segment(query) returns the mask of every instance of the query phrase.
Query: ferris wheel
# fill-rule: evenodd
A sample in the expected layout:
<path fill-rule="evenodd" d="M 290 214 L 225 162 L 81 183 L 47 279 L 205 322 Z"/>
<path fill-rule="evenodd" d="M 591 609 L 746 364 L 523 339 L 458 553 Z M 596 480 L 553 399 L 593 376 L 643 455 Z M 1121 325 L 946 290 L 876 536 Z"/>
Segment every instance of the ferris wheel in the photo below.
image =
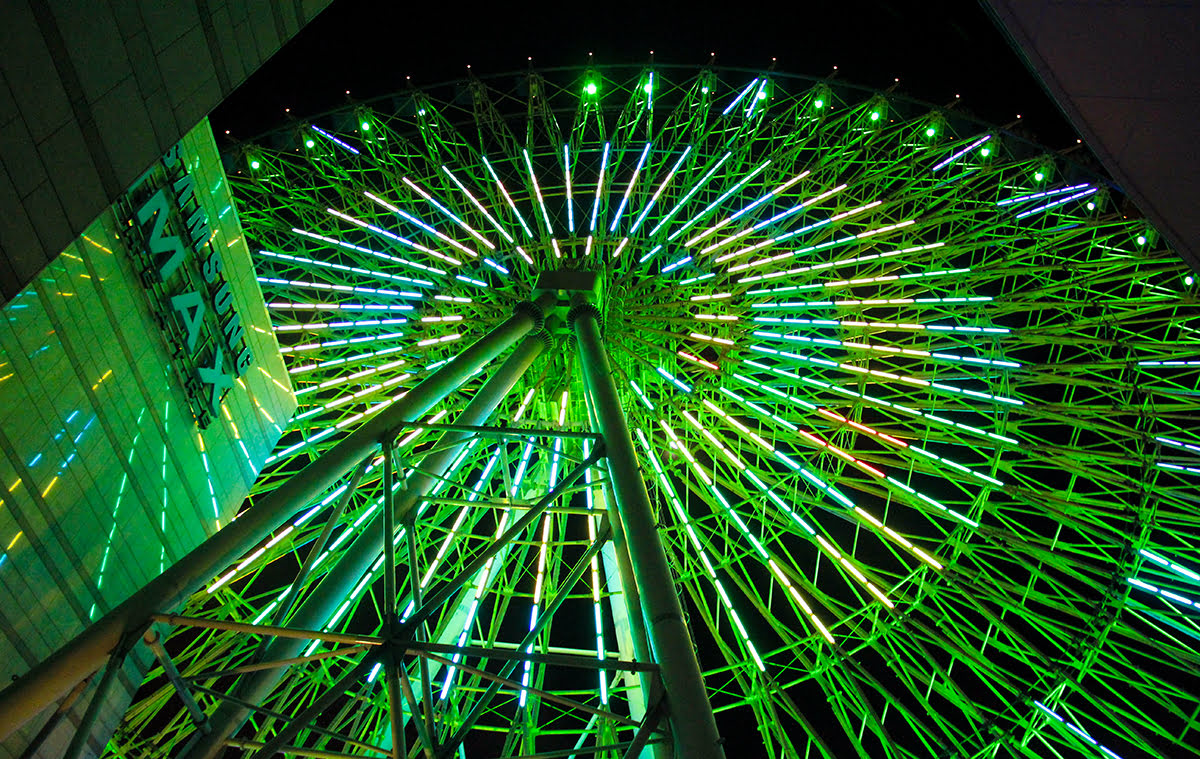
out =
<path fill-rule="evenodd" d="M 285 126 L 241 147 L 229 164 L 238 209 L 300 407 L 254 490 L 265 500 L 318 468 L 327 474 L 320 489 L 288 492 L 292 516 L 188 602 L 186 623 L 167 644 L 197 710 L 184 708 L 173 684 L 156 670 L 111 745 L 124 756 L 156 745 L 208 757 L 228 747 L 311 756 L 605 756 L 956 757 L 1165 757 L 1200 748 L 1196 704 L 1199 583 L 1194 487 L 1200 474 L 1194 289 L 1190 273 L 1109 182 L 1064 157 L 958 112 L 840 83 L 768 72 L 661 67 L 548 70 L 413 90 Z M 371 428 L 370 445 L 346 443 Z"/>

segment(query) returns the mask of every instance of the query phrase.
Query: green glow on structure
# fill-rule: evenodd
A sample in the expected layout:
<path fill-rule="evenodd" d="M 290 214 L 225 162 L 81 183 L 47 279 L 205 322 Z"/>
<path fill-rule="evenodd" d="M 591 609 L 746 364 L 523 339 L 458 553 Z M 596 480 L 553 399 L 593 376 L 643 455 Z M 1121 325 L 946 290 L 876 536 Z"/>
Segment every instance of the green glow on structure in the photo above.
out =
<path fill-rule="evenodd" d="M 1119 189 L 987 123 L 820 80 L 724 70 L 619 66 L 531 72 L 396 96 L 411 105 L 396 111 L 346 107 L 313 125 L 331 149 L 295 150 L 295 123 L 246 146 L 245 171 L 229 177 L 281 357 L 296 387 L 298 411 L 253 492 L 265 496 L 379 414 L 393 413 L 424 379 L 448 368 L 563 268 L 596 294 L 612 373 L 719 727 L 738 742 L 727 757 L 1126 756 L 1200 754 L 1200 734 L 1183 726 L 1197 696 L 1192 670 L 1200 589 L 1193 503 L 1200 475 L 1200 362 L 1193 354 L 1195 277 L 1144 219 L 1089 212 Z M 621 755 L 643 720 L 640 678 L 622 664 L 634 653 L 618 556 L 605 531 L 614 499 L 606 466 L 596 467 L 502 547 L 495 540 L 599 444 L 590 434 L 593 416 L 561 293 L 533 342 L 541 352 L 443 472 L 428 472 L 445 430 L 514 352 L 514 343 L 396 433 L 396 494 L 433 474 L 393 536 L 398 617 L 466 571 L 427 620 L 426 658 L 396 649 L 416 710 L 401 696 L 407 753 L 453 756 Z M 235 624 L 295 624 L 290 585 L 327 525 L 328 541 L 295 594 L 302 605 L 361 535 L 371 554 L 312 627 L 353 636 L 386 636 L 382 458 L 377 447 L 343 515 L 330 521 L 350 471 L 220 573 L 180 613 Z M 327 724 L 303 727 L 290 743 L 310 753 L 390 751 L 387 670 L 331 693 Z M 318 657 L 286 666 L 262 706 L 296 716 L 365 655 L 348 645 L 305 638 L 276 658 Z M 116 735 L 113 754 L 136 756 L 149 744 L 174 757 L 196 729 L 168 681 L 148 681 Z M 204 675 L 254 663 L 256 641 L 243 632 L 184 626 L 166 645 L 183 676 L 239 698 L 238 679 Z M 247 721 L 230 739 L 253 747 L 277 737 L 282 720 Z M 514 683 L 483 704 L 491 676 Z M 220 698 L 196 690 L 202 709 L 212 712 Z"/>

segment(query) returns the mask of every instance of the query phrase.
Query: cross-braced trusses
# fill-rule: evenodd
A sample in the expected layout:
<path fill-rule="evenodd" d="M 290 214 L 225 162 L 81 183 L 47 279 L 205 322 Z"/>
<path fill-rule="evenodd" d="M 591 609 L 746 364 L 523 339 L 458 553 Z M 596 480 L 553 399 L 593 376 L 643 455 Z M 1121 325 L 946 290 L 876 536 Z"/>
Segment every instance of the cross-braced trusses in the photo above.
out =
<path fill-rule="evenodd" d="M 240 213 L 301 407 L 255 491 L 265 494 L 529 299 L 543 271 L 596 271 L 606 344 L 719 724 L 729 740 L 761 742 L 766 756 L 1174 756 L 1198 747 L 1196 683 L 1200 560 L 1196 559 L 1197 387 L 1192 276 L 1111 186 L 1068 161 L 956 113 L 838 84 L 766 73 L 660 68 L 538 72 L 416 91 L 345 109 L 268 134 L 233 157 Z M 617 558 L 607 537 L 605 478 L 591 473 L 459 587 L 397 661 L 414 692 L 399 713 L 408 749 L 461 739 L 469 757 L 583 751 L 631 742 L 646 708 Z M 397 538 L 396 598 L 385 598 L 382 562 L 360 578 L 321 630 L 382 637 L 392 600 L 404 621 L 413 591 L 458 577 L 499 531 L 595 449 L 576 351 L 564 324 L 488 422 L 518 435 L 475 437 Z M 347 501 L 334 490 L 191 600 L 185 615 L 255 625 L 254 631 L 183 627 L 168 646 L 205 711 L 227 697 L 228 681 L 212 673 L 252 663 L 265 625 L 287 624 L 296 569 L 309 564 L 303 587 L 318 582 L 384 495 L 382 465 L 373 461 Z M 370 646 L 315 638 L 230 745 L 260 746 L 357 666 L 319 720 L 288 739 L 311 750 L 350 754 L 392 744 L 383 659 L 366 659 Z M 165 680 L 132 708 L 116 744 L 124 749 L 181 743 L 193 729 Z M 398 481 L 416 475 L 443 431 L 490 374 L 485 369 L 396 440 Z M 499 693 L 478 708 L 500 674 Z"/>

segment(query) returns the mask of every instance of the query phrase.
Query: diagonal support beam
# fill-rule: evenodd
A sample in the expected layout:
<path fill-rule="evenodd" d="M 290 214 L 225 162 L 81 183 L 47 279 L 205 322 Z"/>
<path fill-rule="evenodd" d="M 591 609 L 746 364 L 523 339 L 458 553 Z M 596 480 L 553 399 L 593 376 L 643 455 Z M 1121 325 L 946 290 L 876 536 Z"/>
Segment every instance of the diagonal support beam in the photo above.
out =
<path fill-rule="evenodd" d="M 424 599 L 422 605 L 407 618 L 399 629 L 400 635 L 407 635 L 459 591 L 460 587 L 473 579 L 485 566 L 487 562 L 511 542 L 521 536 L 541 516 L 543 511 L 570 489 L 574 482 L 581 478 L 586 470 L 595 465 L 601 454 L 599 446 L 596 452 L 561 479 L 557 486 L 544 496 L 507 530 L 478 555 L 473 558 L 455 577 L 441 585 L 439 589 Z"/>
<path fill-rule="evenodd" d="M 296 610 L 290 622 L 293 627 L 322 629 L 353 587 L 383 551 L 380 538 L 388 519 L 403 520 L 416 506 L 432 486 L 437 478 L 415 476 L 402 493 L 394 493 L 392 514 L 385 509 L 362 527 L 336 564 Z M 526 337 L 476 394 L 459 417 L 470 421 L 485 421 L 533 362 L 547 348 L 547 341 L 541 333 Z M 223 749 L 224 741 L 238 730 L 250 713 L 231 700 L 224 704 L 210 717 L 211 733 L 202 737 L 183 756 L 187 759 L 215 759 Z M 262 703 L 285 674 L 286 668 L 276 668 L 251 675 L 239 683 L 235 694 L 239 699 L 252 703 Z M 298 656 L 304 644 L 294 639 L 277 639 L 260 652 L 261 658 L 281 660 Z M 438 452 L 439 460 L 427 466 L 432 469 L 439 467 L 438 474 L 452 463 L 461 446 L 449 445 Z M 396 427 L 377 430 L 381 439 L 394 435 Z M 460 436 L 464 445 L 471 432 L 449 432 L 450 436 Z M 474 366 L 463 373 L 461 380 L 467 379 L 474 371 Z M 461 355 L 451 366 L 462 360 Z"/>
<path fill-rule="evenodd" d="M 394 431 L 400 422 L 420 416 L 527 333 L 539 330 L 544 320 L 543 311 L 555 302 L 554 294 L 545 294 L 536 301 L 519 304 L 512 316 L 423 381 L 393 405 L 370 420 L 246 511 L 50 656 L 0 692 L 0 742 L 103 665 L 126 633 L 139 634 L 149 625 L 151 614 L 176 608 L 199 587 L 262 541 L 281 523 L 305 507 L 340 478 L 344 472 L 370 454 L 381 438 Z M 223 748 L 222 743 L 213 743 L 206 754 L 213 756 Z"/>
<path fill-rule="evenodd" d="M 501 684 L 493 680 L 488 688 L 476 701 L 454 734 L 445 743 L 445 754 L 453 752 L 463 740 L 495 696 L 501 688 Z M 585 553 L 575 564 L 561 584 L 563 588 L 573 587 L 589 567 L 592 558 L 610 538 L 610 529 L 606 526 Z M 563 592 L 556 595 L 554 599 L 539 616 L 536 623 L 516 648 L 521 652 L 534 643 L 569 594 Z M 513 659 L 508 661 L 501 670 L 500 678 L 510 678 L 517 667 L 518 660 Z"/>
<path fill-rule="evenodd" d="M 617 391 L 600 330 L 599 311 L 585 294 L 576 294 L 568 319 L 575 334 L 587 389 L 604 441 L 617 517 L 623 526 L 653 656 L 660 668 L 676 755 L 688 759 L 724 759 L 724 753 L 713 712 L 662 544 Z"/>
<path fill-rule="evenodd" d="M 280 752 L 284 747 L 293 743 L 298 734 L 330 707 L 346 691 L 356 684 L 363 682 L 367 674 L 379 658 L 388 654 L 388 649 L 385 647 L 368 652 L 359 663 L 349 670 L 315 700 L 309 707 L 299 714 L 289 718 L 282 729 L 269 741 L 253 755 L 253 759 L 266 759 Z"/>

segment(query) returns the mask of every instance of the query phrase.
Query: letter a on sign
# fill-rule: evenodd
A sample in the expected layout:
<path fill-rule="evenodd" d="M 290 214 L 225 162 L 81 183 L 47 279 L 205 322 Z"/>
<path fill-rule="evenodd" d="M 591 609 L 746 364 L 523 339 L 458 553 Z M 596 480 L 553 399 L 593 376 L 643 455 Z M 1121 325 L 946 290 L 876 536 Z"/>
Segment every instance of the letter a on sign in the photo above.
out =
<path fill-rule="evenodd" d="M 178 236 L 164 234 L 168 216 L 168 208 L 165 189 L 159 189 L 139 210 L 137 215 L 144 234 L 147 226 L 151 229 L 146 235 L 148 252 L 153 257 L 158 270 L 159 278 L 164 281 L 172 275 L 184 260 L 187 252 Z"/>
<path fill-rule="evenodd" d="M 211 412 L 215 415 L 219 412 L 221 399 L 225 391 L 233 386 L 233 378 L 223 370 L 224 350 L 218 345 L 213 351 L 213 367 L 200 367 L 198 371 L 200 380 L 211 386 L 210 406 Z"/>
<path fill-rule="evenodd" d="M 194 291 L 188 291 L 172 297 L 171 303 L 178 317 L 186 329 L 187 333 L 187 349 L 189 354 L 193 352 L 200 332 L 206 310 L 206 306 L 198 292 Z"/>

